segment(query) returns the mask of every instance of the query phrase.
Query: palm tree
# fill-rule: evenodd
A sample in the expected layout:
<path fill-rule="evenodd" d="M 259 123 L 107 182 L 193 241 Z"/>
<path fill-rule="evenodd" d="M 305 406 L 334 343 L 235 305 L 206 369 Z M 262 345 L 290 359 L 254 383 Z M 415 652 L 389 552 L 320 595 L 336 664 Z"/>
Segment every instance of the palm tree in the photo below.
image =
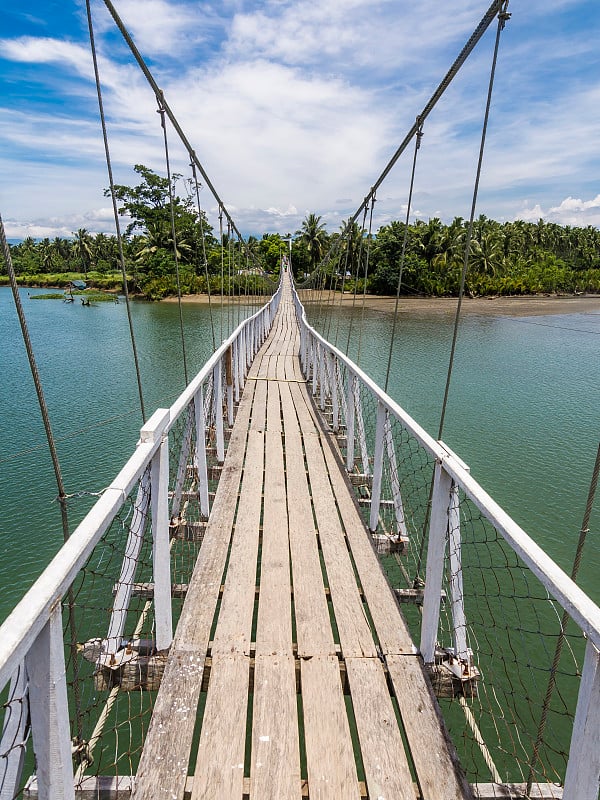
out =
<path fill-rule="evenodd" d="M 309 255 L 311 270 L 313 271 L 321 260 L 323 256 L 327 242 L 327 235 L 325 229 L 325 223 L 321 221 L 321 216 L 311 213 L 302 221 L 302 227 L 296 233 L 306 245 Z"/>
<path fill-rule="evenodd" d="M 91 265 L 93 252 L 93 239 L 92 237 L 85 228 L 81 228 L 75 235 L 75 240 L 73 246 L 74 254 L 80 259 L 85 275 L 87 273 Z"/>

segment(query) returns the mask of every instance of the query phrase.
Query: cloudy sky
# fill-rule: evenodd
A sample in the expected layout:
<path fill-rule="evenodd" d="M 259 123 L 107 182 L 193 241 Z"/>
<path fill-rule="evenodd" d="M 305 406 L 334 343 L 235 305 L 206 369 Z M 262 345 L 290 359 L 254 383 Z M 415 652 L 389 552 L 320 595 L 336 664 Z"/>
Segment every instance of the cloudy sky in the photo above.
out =
<path fill-rule="evenodd" d="M 419 0 L 219 0 L 113 0 L 219 193 L 244 233 L 294 232 L 308 211 L 321 214 L 331 232 L 355 211 L 489 6 L 488 0 Z M 500 220 L 544 219 L 572 225 L 600 225 L 600 3 L 596 0 L 510 0 L 511 17 L 502 35 L 478 212 Z M 29 0 L 26 4 L 4 2 L 0 11 L 0 209 L 10 238 L 69 235 L 78 228 L 112 233 L 111 213 L 102 189 L 108 184 L 94 82 L 84 2 L 78 0 Z M 494 23 L 427 121 L 418 164 L 413 217 L 468 217 L 495 33 Z M 133 164 L 142 163 L 163 174 L 165 169 L 160 123 L 153 95 L 101 1 L 94 0 L 92 7 L 116 182 L 134 184 Z M 411 153 L 407 152 L 378 192 L 375 224 L 405 217 Z M 188 175 L 187 157 L 170 132 L 173 169 Z M 215 204 L 205 188 L 200 195 L 213 225 Z"/>

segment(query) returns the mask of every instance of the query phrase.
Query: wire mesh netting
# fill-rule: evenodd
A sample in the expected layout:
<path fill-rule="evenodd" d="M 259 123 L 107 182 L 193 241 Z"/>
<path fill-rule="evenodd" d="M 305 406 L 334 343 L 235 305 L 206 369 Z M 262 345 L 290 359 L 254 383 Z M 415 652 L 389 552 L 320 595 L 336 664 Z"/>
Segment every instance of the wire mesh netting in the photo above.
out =
<path fill-rule="evenodd" d="M 134 776 L 157 693 L 166 663 L 167 652 L 157 650 L 153 573 L 153 537 L 151 468 L 149 464 L 81 569 L 62 601 L 69 710 L 76 785 L 86 776 Z M 169 538 L 173 628 L 177 624 L 187 589 L 203 539 L 206 515 L 201 512 L 199 477 L 199 447 L 205 451 L 208 501 L 217 489 L 221 468 L 217 450 L 217 427 L 222 431 L 223 456 L 229 439 L 226 404 L 222 400 L 227 397 L 226 368 L 219 370 L 221 377 L 220 408 L 211 373 L 203 385 L 201 412 L 197 415 L 194 398 L 172 424 L 169 433 Z M 21 664 L 0 696 L 3 712 L 0 758 L 0 788 L 3 796 L 19 796 L 36 768 L 30 742 L 27 672 Z M 204 427 L 204 443 L 198 440 L 197 416 Z"/>
<path fill-rule="evenodd" d="M 586 640 L 578 626 L 568 620 L 561 607 L 471 499 L 451 481 L 445 526 L 444 565 L 434 661 L 428 668 L 449 732 L 471 783 L 520 783 L 525 787 L 543 785 L 546 794 L 564 781 Z M 379 399 L 369 387 L 324 345 L 306 333 L 304 351 L 306 375 L 327 428 L 334 434 L 365 522 L 417 645 L 420 641 L 436 458 Z"/>

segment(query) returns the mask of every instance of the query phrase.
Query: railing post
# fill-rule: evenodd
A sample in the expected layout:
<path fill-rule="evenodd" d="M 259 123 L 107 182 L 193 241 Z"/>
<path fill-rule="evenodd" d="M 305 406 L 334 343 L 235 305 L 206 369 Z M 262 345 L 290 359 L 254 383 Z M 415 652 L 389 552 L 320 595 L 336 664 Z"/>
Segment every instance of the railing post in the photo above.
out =
<path fill-rule="evenodd" d="M 434 663 L 440 609 L 445 548 L 448 528 L 451 487 L 451 478 L 445 470 L 442 462 L 438 460 L 435 466 L 434 482 L 432 495 L 426 570 L 420 649 L 423 659 L 426 664 Z"/>
<path fill-rule="evenodd" d="M 397 532 L 400 537 L 406 540 L 408 539 L 408 533 L 405 520 L 404 509 L 401 492 L 400 479 L 398 472 L 397 459 L 394 444 L 391 421 L 388 413 L 386 417 L 385 434 L 386 447 L 390 472 L 390 480 L 394 504 Z"/>
<path fill-rule="evenodd" d="M 2 732 L 0 739 L 0 796 L 10 798 L 17 797 L 21 779 L 26 748 L 25 745 L 29 723 L 29 700 L 27 688 L 27 678 L 24 664 L 20 664 L 17 668 L 11 679 L 8 696 L 4 706 L 5 714 Z"/>
<path fill-rule="evenodd" d="M 140 480 L 128 533 L 124 555 L 111 612 L 106 641 L 102 652 L 109 655 L 117 653 L 121 646 L 140 552 L 143 541 L 150 496 L 150 476 L 148 468 Z"/>
<path fill-rule="evenodd" d="M 187 406 L 185 418 L 185 423 L 178 463 L 177 473 L 172 497 L 170 514 L 172 518 L 177 517 L 180 511 L 182 498 L 185 482 L 187 475 L 188 465 L 191 448 L 192 429 L 194 424 L 193 409 L 190 405 Z"/>
<path fill-rule="evenodd" d="M 346 468 L 348 472 L 352 472 L 354 468 L 355 434 L 355 383 L 357 379 L 348 369 L 347 376 L 347 407 L 346 426 L 347 430 L 346 461 Z"/>
<path fill-rule="evenodd" d="M 194 403 L 196 430 L 196 443 L 194 457 L 195 466 L 198 482 L 198 492 L 201 515 L 207 520 L 209 513 L 208 480 L 206 452 L 206 436 L 204 412 L 203 388 L 201 385 L 194 399 Z"/>
<path fill-rule="evenodd" d="M 563 793 L 563 800 L 597 800 L 600 774 L 600 653 L 589 639 L 586 648 L 585 657 L 572 733 L 571 743 Z"/>
<path fill-rule="evenodd" d="M 228 423 L 229 427 L 233 427 L 234 421 L 233 386 L 232 352 L 230 346 L 226 351 L 225 358 L 226 386 Z"/>
<path fill-rule="evenodd" d="M 466 631 L 466 620 L 464 606 L 461 539 L 460 524 L 460 510 L 459 487 L 452 481 L 448 520 L 448 545 L 450 574 L 449 578 L 451 599 L 451 606 L 453 625 L 453 640 L 455 655 L 461 662 L 470 662 Z"/>
<path fill-rule="evenodd" d="M 318 378 L 319 366 L 319 360 L 320 344 L 313 339 L 312 348 L 312 392 L 313 396 L 316 396 Z"/>
<path fill-rule="evenodd" d="M 354 386 L 356 422 L 357 427 L 360 452 L 361 456 L 362 472 L 366 475 L 370 474 L 370 470 L 368 449 L 360 395 L 360 383 L 356 379 Z"/>
<path fill-rule="evenodd" d="M 240 389 L 239 366 L 239 341 L 234 340 L 232 343 L 232 362 L 233 378 L 234 396 L 236 404 L 240 399 Z"/>
<path fill-rule="evenodd" d="M 326 390 L 326 372 L 327 354 L 322 344 L 319 349 L 319 358 L 318 362 L 319 368 L 319 406 L 322 412 L 325 408 Z"/>
<path fill-rule="evenodd" d="M 332 432 L 337 433 L 339 429 L 339 398 L 338 377 L 337 360 L 336 356 L 332 353 L 331 358 L 332 388 Z"/>
<path fill-rule="evenodd" d="M 29 697 L 33 746 L 36 758 L 36 770 L 39 800 L 74 800 L 74 792 L 70 730 L 65 667 L 61 603 L 58 599 L 51 609 L 48 621 L 37 637 L 26 657 L 26 668 L 29 685 Z"/>
<path fill-rule="evenodd" d="M 369 529 L 372 533 L 376 532 L 378 525 L 381 495 L 383 468 L 384 444 L 384 434 L 387 415 L 387 410 L 382 403 L 378 400 L 377 410 L 373 472 Z"/>
<path fill-rule="evenodd" d="M 169 420 L 168 410 L 161 426 L 152 431 L 155 442 L 160 437 L 162 441 L 151 462 L 151 499 L 153 546 L 154 607 L 156 646 L 158 650 L 165 650 L 170 646 L 173 638 L 171 592 L 168 491 L 169 487 L 169 446 L 168 437 L 163 430 Z"/>
<path fill-rule="evenodd" d="M 225 458 L 224 437 L 223 402 L 222 369 L 222 360 L 219 360 L 215 366 L 213 372 L 213 397 L 215 421 L 216 442 L 217 460 L 219 464 L 223 463 Z"/>

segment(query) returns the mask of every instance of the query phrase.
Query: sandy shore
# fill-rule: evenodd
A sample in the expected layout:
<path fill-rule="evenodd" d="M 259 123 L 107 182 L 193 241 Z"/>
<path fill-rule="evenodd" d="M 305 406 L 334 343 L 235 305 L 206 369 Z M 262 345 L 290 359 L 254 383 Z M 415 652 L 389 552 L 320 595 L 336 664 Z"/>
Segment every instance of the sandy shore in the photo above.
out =
<path fill-rule="evenodd" d="M 561 295 L 544 296 L 464 298 L 460 314 L 496 316 L 523 316 L 554 315 L 578 313 L 600 313 L 600 295 L 589 295 L 567 296 Z M 456 313 L 457 298 L 399 298 L 399 312 L 414 316 L 445 315 Z M 320 298 L 322 302 L 345 307 L 352 307 L 353 301 L 357 308 L 362 307 L 363 296 L 359 295 L 355 298 L 350 294 L 343 295 L 324 292 Z M 368 295 L 364 298 L 366 307 L 372 310 L 393 313 L 396 298 Z M 198 294 L 182 296 L 182 303 L 208 303 L 208 295 Z M 303 290 L 300 294 L 304 303 L 318 299 L 318 294 Z M 216 306 L 221 304 L 221 296 L 212 296 L 212 301 Z M 161 302 L 177 302 L 177 298 L 170 297 Z M 240 302 L 236 297 L 235 302 Z"/>

